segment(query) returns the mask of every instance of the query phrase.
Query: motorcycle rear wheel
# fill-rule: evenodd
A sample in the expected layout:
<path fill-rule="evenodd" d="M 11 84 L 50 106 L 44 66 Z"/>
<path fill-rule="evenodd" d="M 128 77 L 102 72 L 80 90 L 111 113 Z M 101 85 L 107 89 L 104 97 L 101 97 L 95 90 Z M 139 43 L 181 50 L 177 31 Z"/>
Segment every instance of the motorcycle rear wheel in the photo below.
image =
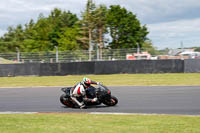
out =
<path fill-rule="evenodd" d="M 63 93 L 60 97 L 60 102 L 64 105 L 68 107 L 69 107 L 73 108 L 74 106 L 74 105 L 70 99 L 65 97 L 67 96 L 64 94 Z"/>
<path fill-rule="evenodd" d="M 113 97 L 112 95 L 110 100 L 106 100 L 102 103 L 108 106 L 114 106 L 118 103 L 118 99 L 114 96 Z"/>

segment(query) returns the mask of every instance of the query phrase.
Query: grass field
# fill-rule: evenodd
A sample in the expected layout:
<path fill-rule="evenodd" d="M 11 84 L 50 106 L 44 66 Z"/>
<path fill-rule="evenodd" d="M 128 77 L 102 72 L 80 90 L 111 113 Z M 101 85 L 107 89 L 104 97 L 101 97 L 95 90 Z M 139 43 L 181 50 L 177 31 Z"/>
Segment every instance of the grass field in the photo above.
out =
<path fill-rule="evenodd" d="M 82 113 L 80 114 L 76 113 L 56 114 L 52 113 L 50 114 L 0 114 L 0 133 L 200 133 L 200 116 L 192 116 L 170 115 L 110 115 L 88 114 Z M 0 87 L 15 87 L 56 86 L 71 86 L 78 82 L 85 76 L 109 86 L 128 85 L 134 85 L 132 86 L 141 85 L 200 85 L 200 74 L 116 74 L 112 75 L 93 75 L 61 76 L 39 77 L 0 77 Z"/>
<path fill-rule="evenodd" d="M 108 86 L 120 86 L 118 85 L 125 86 L 130 85 L 134 86 L 141 85 L 200 85 L 200 73 L 189 74 L 185 74 L 179 73 L 181 74 L 123 74 L 103 75 L 81 75 L 71 76 L 73 75 L 65 76 L 50 76 L 36 77 L 32 76 L 26 77 L 0 77 L 0 87 L 25 87 L 46 86 L 71 86 L 82 80 L 84 76 L 91 78 L 93 80 L 98 81 Z"/>
<path fill-rule="evenodd" d="M 7 115 L 3 114 L 5 115 L 0 115 L 0 132 L 3 133 L 200 133 L 200 116 L 192 117 L 194 116 L 187 116 L 153 115 L 104 115 L 82 114 L 25 114 L 15 114 Z"/>

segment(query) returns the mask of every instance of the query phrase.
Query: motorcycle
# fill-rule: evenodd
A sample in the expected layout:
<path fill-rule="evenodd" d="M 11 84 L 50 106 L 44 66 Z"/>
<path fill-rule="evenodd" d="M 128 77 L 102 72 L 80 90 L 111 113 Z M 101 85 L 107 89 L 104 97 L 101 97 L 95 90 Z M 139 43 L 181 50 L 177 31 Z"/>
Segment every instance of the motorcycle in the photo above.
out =
<path fill-rule="evenodd" d="M 96 87 L 92 86 L 91 85 L 88 89 L 87 87 L 86 93 L 87 97 L 92 99 L 97 96 L 98 100 L 97 102 L 86 102 L 85 104 L 86 106 L 90 106 L 99 105 L 103 103 L 104 104 L 108 106 L 113 106 L 117 104 L 118 103 L 118 99 L 115 96 L 111 95 L 111 91 L 105 86 L 101 84 Z M 78 108 L 77 104 L 72 100 L 70 96 L 70 92 L 72 88 L 73 87 L 67 87 L 65 88 L 61 88 L 61 90 L 65 93 L 60 96 L 60 102 L 64 105 L 71 108 Z"/>

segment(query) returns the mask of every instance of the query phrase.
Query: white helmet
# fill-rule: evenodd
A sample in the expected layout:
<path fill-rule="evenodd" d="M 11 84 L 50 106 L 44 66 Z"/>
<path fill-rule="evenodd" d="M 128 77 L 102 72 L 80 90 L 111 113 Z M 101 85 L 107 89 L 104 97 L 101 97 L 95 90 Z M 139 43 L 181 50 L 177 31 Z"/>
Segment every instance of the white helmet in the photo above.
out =
<path fill-rule="evenodd" d="M 85 86 L 90 86 L 91 82 L 92 81 L 88 78 L 84 77 L 82 81 L 82 84 Z"/>

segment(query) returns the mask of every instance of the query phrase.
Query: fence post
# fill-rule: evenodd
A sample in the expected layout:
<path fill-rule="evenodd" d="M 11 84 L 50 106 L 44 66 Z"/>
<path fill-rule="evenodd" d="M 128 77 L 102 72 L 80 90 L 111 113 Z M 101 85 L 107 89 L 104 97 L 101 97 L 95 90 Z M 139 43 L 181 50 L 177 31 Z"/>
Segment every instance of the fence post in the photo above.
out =
<path fill-rule="evenodd" d="M 16 47 L 17 55 L 17 63 L 20 63 L 20 52 L 18 47 Z"/>
<path fill-rule="evenodd" d="M 99 47 L 97 43 L 96 48 L 96 50 L 97 54 L 96 52 L 97 60 L 98 62 L 100 58 L 99 57 Z"/>
<path fill-rule="evenodd" d="M 56 52 L 56 63 L 60 62 L 59 61 L 58 48 L 59 47 L 55 46 Z"/>
<path fill-rule="evenodd" d="M 91 52 L 92 52 L 89 48 L 89 61 L 91 61 Z"/>
<path fill-rule="evenodd" d="M 140 47 L 138 42 L 137 44 L 137 50 L 138 58 L 140 61 Z"/>

